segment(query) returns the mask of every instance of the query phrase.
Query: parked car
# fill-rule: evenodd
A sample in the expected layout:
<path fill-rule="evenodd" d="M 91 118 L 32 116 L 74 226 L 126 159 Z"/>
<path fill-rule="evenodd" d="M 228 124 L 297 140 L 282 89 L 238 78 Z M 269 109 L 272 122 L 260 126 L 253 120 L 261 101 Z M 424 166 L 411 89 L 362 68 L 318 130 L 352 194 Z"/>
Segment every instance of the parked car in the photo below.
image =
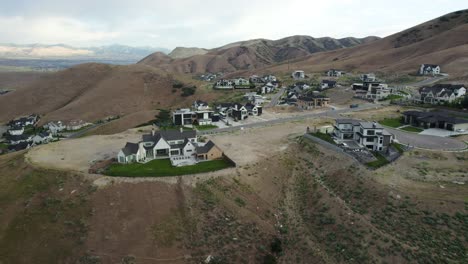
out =
<path fill-rule="evenodd" d="M 358 108 L 359 106 L 359 104 L 352 104 L 351 103 L 350 108 Z"/>

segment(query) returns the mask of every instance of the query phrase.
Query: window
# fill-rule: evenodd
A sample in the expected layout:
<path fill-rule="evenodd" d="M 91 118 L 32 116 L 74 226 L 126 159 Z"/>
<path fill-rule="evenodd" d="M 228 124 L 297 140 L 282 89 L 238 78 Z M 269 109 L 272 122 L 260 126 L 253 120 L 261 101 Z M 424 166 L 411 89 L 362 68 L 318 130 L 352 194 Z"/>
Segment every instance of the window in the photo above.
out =
<path fill-rule="evenodd" d="M 367 135 L 375 135 L 375 130 L 367 130 Z"/>

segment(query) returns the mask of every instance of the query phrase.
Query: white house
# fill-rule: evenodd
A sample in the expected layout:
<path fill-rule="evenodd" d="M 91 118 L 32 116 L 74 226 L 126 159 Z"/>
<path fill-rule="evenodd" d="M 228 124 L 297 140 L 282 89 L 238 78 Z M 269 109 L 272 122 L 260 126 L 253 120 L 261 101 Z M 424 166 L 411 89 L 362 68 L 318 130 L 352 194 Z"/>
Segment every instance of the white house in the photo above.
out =
<path fill-rule="evenodd" d="M 12 135 L 22 135 L 24 132 L 24 127 L 20 126 L 13 126 L 15 127 L 11 127 L 8 131 L 9 134 Z"/>
<path fill-rule="evenodd" d="M 420 87 L 419 91 L 421 99 L 421 102 L 425 103 L 436 104 L 447 102 L 451 102 L 466 95 L 466 89 L 464 85 L 444 84 L 438 84 L 431 87 Z"/>
<path fill-rule="evenodd" d="M 334 69 L 330 69 L 330 70 L 326 72 L 326 75 L 329 77 L 340 77 L 346 74 L 345 73 L 345 72 L 341 70 Z"/>
<path fill-rule="evenodd" d="M 441 70 L 441 69 L 439 65 L 427 64 L 422 64 L 418 72 L 421 75 L 436 75 L 440 74 Z"/>
<path fill-rule="evenodd" d="M 341 142 L 352 141 L 356 142 L 359 146 L 365 147 L 373 151 L 382 151 L 386 150 L 391 143 L 393 139 L 393 135 L 387 132 L 380 124 L 373 122 L 361 122 L 357 120 L 349 119 L 337 119 L 334 128 L 334 136 L 336 140 Z"/>
<path fill-rule="evenodd" d="M 366 74 L 362 74 L 360 77 L 360 79 L 364 82 L 373 82 L 377 81 L 376 75 L 373 73 L 368 73 Z"/>
<path fill-rule="evenodd" d="M 51 133 L 47 132 L 41 132 L 33 137 L 32 140 L 34 143 L 35 144 L 41 144 L 50 142 L 53 138 Z"/>
<path fill-rule="evenodd" d="M 26 142 L 30 142 L 32 141 L 32 137 L 31 135 L 27 135 L 23 134 L 21 135 L 8 135 L 7 138 L 8 142 L 9 140 L 10 145 L 15 145 Z"/>
<path fill-rule="evenodd" d="M 60 121 L 52 121 L 45 125 L 44 124 L 44 128 L 48 129 L 52 134 L 52 135 L 56 135 L 60 132 L 66 130 L 66 126 Z"/>
<path fill-rule="evenodd" d="M 193 104 L 193 109 L 196 110 L 202 111 L 205 110 L 210 110 L 210 107 L 208 103 L 200 100 L 196 100 Z"/>
<path fill-rule="evenodd" d="M 300 80 L 305 79 L 305 72 L 301 70 L 297 70 L 293 72 L 291 76 L 292 76 L 292 78 L 296 80 Z"/>
<path fill-rule="evenodd" d="M 66 130 L 71 131 L 79 130 L 80 129 L 89 125 L 91 124 L 86 122 L 85 122 L 82 120 L 72 120 L 66 124 Z"/>
<path fill-rule="evenodd" d="M 234 80 L 234 84 L 235 88 L 250 88 L 250 81 L 246 79 L 242 78 L 238 78 Z"/>
<path fill-rule="evenodd" d="M 234 85 L 235 85 L 233 81 L 224 79 L 220 79 L 222 80 L 219 80 L 214 84 L 214 88 L 217 89 L 234 89 Z"/>

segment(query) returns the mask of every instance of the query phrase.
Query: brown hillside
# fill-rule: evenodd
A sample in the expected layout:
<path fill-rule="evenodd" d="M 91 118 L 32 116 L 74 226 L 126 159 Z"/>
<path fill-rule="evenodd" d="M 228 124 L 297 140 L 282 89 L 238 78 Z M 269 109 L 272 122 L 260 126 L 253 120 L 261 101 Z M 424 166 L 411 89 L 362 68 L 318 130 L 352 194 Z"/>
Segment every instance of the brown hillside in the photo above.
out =
<path fill-rule="evenodd" d="M 113 115 L 125 115 L 143 111 L 173 107 L 191 102 L 194 98 L 188 97 L 182 97 L 180 89 L 172 89 L 174 77 L 155 68 L 142 65 L 114 66 L 99 64 L 84 64 L 57 73 L 46 76 L 29 86 L 23 89 L 9 93 L 0 97 L 0 123 L 16 117 L 33 113 L 44 115 L 41 121 L 82 119 L 86 121 L 95 121 Z"/>
<path fill-rule="evenodd" d="M 377 41 L 355 47 L 327 52 L 313 54 L 304 59 L 295 61 L 289 65 L 289 68 L 301 69 L 312 72 L 322 71 L 332 68 L 340 68 L 350 71 L 404 71 L 410 73 L 415 72 L 422 63 L 440 64 L 443 71 L 455 76 L 466 73 L 466 69 L 468 53 L 468 9 L 449 14 Z M 268 71 L 276 71 L 285 72 L 289 69 L 287 63 L 268 67 Z"/>
<path fill-rule="evenodd" d="M 183 56 L 173 60 L 169 60 L 157 53 L 150 55 L 138 63 L 165 69 L 172 72 L 187 73 L 221 72 L 231 72 L 239 70 L 253 70 L 292 59 L 300 58 L 318 52 L 334 50 L 358 45 L 375 41 L 378 37 L 369 37 L 361 39 L 355 38 L 345 38 L 341 39 L 325 38 L 315 38 L 308 36 L 294 36 L 277 40 L 257 39 L 233 43 L 198 54 L 189 57 Z M 175 50 L 176 54 L 182 51 L 179 47 L 179 51 Z"/>

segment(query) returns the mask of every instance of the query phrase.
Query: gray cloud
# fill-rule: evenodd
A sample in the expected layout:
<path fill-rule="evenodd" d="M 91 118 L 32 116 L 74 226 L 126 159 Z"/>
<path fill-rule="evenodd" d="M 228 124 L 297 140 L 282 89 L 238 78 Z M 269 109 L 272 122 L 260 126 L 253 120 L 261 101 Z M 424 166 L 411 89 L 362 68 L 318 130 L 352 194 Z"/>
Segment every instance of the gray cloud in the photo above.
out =
<path fill-rule="evenodd" d="M 239 0 L 235 2 L 218 0 L 197 1 L 179 0 L 166 1 L 156 0 L 100 0 L 65 1 L 53 0 L 17 0 L 3 3 L 0 12 L 0 43 L 62 43 L 83 46 L 101 45 L 117 43 L 139 46 L 160 46 L 170 48 L 177 46 L 186 46 L 213 47 L 236 41 L 254 38 L 270 38 L 274 39 L 297 34 L 319 37 L 326 36 L 336 37 L 377 35 L 384 36 L 404 29 L 446 13 L 465 8 L 464 1 L 433 0 L 430 5 L 421 0 L 412 1 L 328 0 L 330 1 L 285 0 Z"/>

